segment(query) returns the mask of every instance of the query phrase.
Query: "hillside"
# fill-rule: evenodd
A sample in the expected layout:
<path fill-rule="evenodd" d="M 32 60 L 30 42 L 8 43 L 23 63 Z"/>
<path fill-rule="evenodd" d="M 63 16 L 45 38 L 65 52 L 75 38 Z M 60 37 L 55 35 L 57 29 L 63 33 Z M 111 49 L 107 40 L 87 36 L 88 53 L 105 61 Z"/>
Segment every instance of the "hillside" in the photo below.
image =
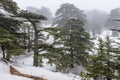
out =
<path fill-rule="evenodd" d="M 9 70 L 9 66 L 11 65 L 13 66 L 18 70 L 23 73 L 31 75 L 37 76 L 48 79 L 49 80 L 62 80 L 60 79 L 65 80 L 80 80 L 80 77 L 71 73 L 67 74 L 62 73 L 58 72 L 53 72 L 49 70 L 53 68 L 48 65 L 48 67 L 46 63 L 45 67 L 39 68 L 41 67 L 33 67 L 32 64 L 32 55 L 33 57 L 32 53 L 31 55 L 24 56 L 24 57 L 22 56 L 16 57 L 19 58 L 17 62 L 17 63 L 8 64 L 8 66 L 5 62 L 1 61 L 0 62 L 0 68 L 1 66 L 0 73 L 0 80 L 33 80 L 31 79 L 22 77 L 13 75 L 10 74 Z"/>

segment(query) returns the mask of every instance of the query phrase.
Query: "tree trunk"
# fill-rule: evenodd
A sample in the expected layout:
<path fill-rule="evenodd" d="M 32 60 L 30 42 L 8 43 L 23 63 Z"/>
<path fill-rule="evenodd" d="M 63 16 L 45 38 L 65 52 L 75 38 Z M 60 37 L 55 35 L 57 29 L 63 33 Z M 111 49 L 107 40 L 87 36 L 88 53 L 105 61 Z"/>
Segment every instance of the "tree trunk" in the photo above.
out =
<path fill-rule="evenodd" d="M 1 44 L 1 48 L 3 53 L 2 52 L 3 56 L 3 60 L 4 59 L 6 58 L 5 53 L 5 49 L 4 44 L 5 43 Z"/>
<path fill-rule="evenodd" d="M 112 67 L 110 65 L 110 42 L 108 38 L 108 42 L 107 47 L 108 48 L 107 53 L 108 58 L 107 65 L 108 67 Z M 107 76 L 107 80 L 113 80 L 110 78 L 110 74 L 108 70 Z"/>
<path fill-rule="evenodd" d="M 7 58 L 5 56 L 5 50 L 1 50 L 3 51 L 3 59 Z"/>
<path fill-rule="evenodd" d="M 73 51 L 72 51 L 71 52 L 71 61 L 70 68 L 74 68 L 74 59 L 73 61 L 74 57 Z M 72 50 L 72 47 L 71 49 Z"/>
<path fill-rule="evenodd" d="M 93 79 L 95 80 L 99 80 L 98 76 L 94 76 Z"/>
<path fill-rule="evenodd" d="M 30 27 L 28 25 L 28 52 L 30 52 L 31 47 L 30 36 Z"/>
<path fill-rule="evenodd" d="M 112 80 L 112 79 L 108 77 L 107 80 Z"/>
<path fill-rule="evenodd" d="M 37 68 L 38 64 L 38 35 L 36 31 L 35 33 L 34 46 L 34 57 L 33 66 L 36 66 Z"/>
<path fill-rule="evenodd" d="M 38 66 L 38 32 L 36 23 L 31 21 L 32 24 L 34 29 L 34 53 L 33 62 L 33 66 L 39 67 Z"/>
<path fill-rule="evenodd" d="M 11 54 L 9 53 L 7 53 L 6 58 L 7 61 L 10 61 L 10 58 Z"/>

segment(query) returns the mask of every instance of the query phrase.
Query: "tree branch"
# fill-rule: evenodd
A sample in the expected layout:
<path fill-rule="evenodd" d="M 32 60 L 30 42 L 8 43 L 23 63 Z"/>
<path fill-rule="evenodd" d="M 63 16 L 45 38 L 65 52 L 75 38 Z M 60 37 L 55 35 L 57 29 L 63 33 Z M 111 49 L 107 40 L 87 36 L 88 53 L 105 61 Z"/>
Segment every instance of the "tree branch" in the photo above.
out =
<path fill-rule="evenodd" d="M 44 51 L 46 49 L 42 49 L 38 51 L 38 53 Z"/>
<path fill-rule="evenodd" d="M 116 29 L 111 29 L 109 30 L 120 32 L 120 30 Z"/>

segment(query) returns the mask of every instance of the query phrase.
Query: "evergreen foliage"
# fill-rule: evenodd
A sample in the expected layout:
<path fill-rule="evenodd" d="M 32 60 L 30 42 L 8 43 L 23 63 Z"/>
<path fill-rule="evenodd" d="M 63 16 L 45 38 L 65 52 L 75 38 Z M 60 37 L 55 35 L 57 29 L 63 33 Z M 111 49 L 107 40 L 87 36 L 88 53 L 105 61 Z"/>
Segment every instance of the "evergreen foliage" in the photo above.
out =
<path fill-rule="evenodd" d="M 17 35 L 20 34 L 16 32 L 19 31 L 19 28 L 22 23 L 22 22 L 17 20 L 12 17 L 11 16 L 11 15 L 15 15 L 17 12 L 18 8 L 16 3 L 11 0 L 1 0 L 0 2 L 1 6 L 0 4 L 1 9 L 0 12 L 1 10 L 0 17 L 0 34 L 1 32 L 0 37 L 0 46 L 3 52 L 3 59 L 11 60 L 10 59 L 10 58 L 12 55 L 16 55 L 21 53 L 23 52 L 22 45 L 20 45 L 19 40 L 20 42 L 20 37 Z M 2 12 L 2 10 L 4 11 L 6 12 Z"/>
<path fill-rule="evenodd" d="M 105 80 L 103 79 L 108 80 L 116 79 L 117 74 L 116 76 L 115 72 L 116 74 L 115 64 L 116 64 L 115 62 L 116 58 L 115 55 L 117 54 L 112 51 L 113 45 L 112 47 L 111 42 L 108 36 L 106 39 L 106 41 L 104 41 L 101 39 L 99 39 L 99 45 L 97 51 L 98 52 L 90 56 L 89 63 L 89 64 L 86 69 L 87 69 L 89 73 L 88 74 L 89 77 L 93 77 L 94 79 L 95 80 Z"/>
<path fill-rule="evenodd" d="M 82 10 L 80 10 L 73 5 L 74 4 L 64 3 L 66 4 L 62 4 L 55 14 L 56 17 L 55 18 L 53 22 L 53 25 L 56 25 L 60 27 L 63 27 L 70 18 L 78 18 L 83 21 L 87 21 L 85 19 L 85 15 L 84 15 Z"/>
<path fill-rule="evenodd" d="M 120 23 L 116 20 L 119 20 L 120 16 L 120 8 L 114 8 L 116 9 L 112 9 L 108 19 L 106 23 L 106 27 L 109 29 L 120 29 L 119 27 Z M 118 33 L 114 31 L 113 30 L 112 35 L 116 37 L 117 35 L 118 37 Z"/>
<path fill-rule="evenodd" d="M 60 34 L 62 34 L 64 38 L 64 46 L 66 50 L 68 53 L 67 53 L 71 60 L 68 60 L 72 62 L 70 65 L 74 67 L 73 64 L 74 63 L 80 65 L 80 64 L 85 65 L 86 65 L 87 61 L 87 58 L 89 54 L 88 54 L 86 50 L 90 49 L 90 42 L 89 38 L 90 38 L 89 34 L 86 32 L 85 31 L 83 28 L 84 24 L 83 21 L 80 20 L 80 19 L 75 19 L 75 18 L 68 20 L 68 21 L 64 27 L 64 31 Z"/>
<path fill-rule="evenodd" d="M 42 31 L 44 30 L 40 27 L 40 29 L 38 29 L 39 26 L 36 24 L 40 23 L 41 20 L 47 20 L 45 19 L 47 18 L 42 15 L 33 13 L 29 11 L 27 11 L 21 10 L 17 15 L 17 17 L 22 17 L 20 18 L 27 19 L 23 22 L 29 22 L 32 26 L 34 30 L 34 52 L 33 65 L 35 66 L 39 66 L 39 58 L 38 60 L 39 56 L 39 50 L 38 52 L 39 48 L 39 45 L 43 44 L 42 43 L 41 39 L 42 41 L 43 39 L 43 35 L 41 31 Z M 43 60 L 40 60 L 41 64 L 42 62 L 41 61 Z"/>
<path fill-rule="evenodd" d="M 68 68 L 74 68 L 75 65 L 85 65 L 87 64 L 87 60 L 89 55 L 87 51 L 90 50 L 91 43 L 89 39 L 89 34 L 83 29 L 84 23 L 80 19 L 76 19 L 75 18 L 68 20 L 65 26 L 63 27 L 58 28 L 56 27 L 52 29 L 53 30 L 48 32 L 53 35 L 54 39 L 53 43 L 51 45 L 53 46 L 48 50 L 49 51 L 45 54 L 42 55 L 49 59 L 48 63 L 53 64 L 57 65 L 56 66 L 56 70 L 60 70 L 61 71 L 66 72 Z"/>
<path fill-rule="evenodd" d="M 9 13 L 16 14 L 19 8 L 17 5 L 17 3 L 12 0 L 0 0 L 0 7 L 2 8 Z"/>
<path fill-rule="evenodd" d="M 38 8 L 32 7 L 27 7 L 28 10 L 35 13 L 43 15 L 48 18 L 47 19 L 46 21 L 42 21 L 42 23 L 46 25 L 47 23 L 47 25 L 52 23 L 53 19 L 53 14 L 49 8 L 45 7 Z"/>

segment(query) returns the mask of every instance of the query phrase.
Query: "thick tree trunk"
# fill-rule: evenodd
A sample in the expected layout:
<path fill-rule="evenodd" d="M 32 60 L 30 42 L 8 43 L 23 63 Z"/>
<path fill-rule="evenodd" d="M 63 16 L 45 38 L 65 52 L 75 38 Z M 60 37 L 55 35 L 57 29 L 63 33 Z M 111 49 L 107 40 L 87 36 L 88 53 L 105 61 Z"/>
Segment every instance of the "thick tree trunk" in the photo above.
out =
<path fill-rule="evenodd" d="M 39 67 L 38 66 L 38 32 L 36 23 L 31 21 L 32 24 L 34 28 L 34 53 L 33 62 L 33 66 Z"/>
<path fill-rule="evenodd" d="M 35 33 L 34 46 L 34 57 L 33 66 L 36 66 L 37 68 L 38 64 L 38 35 L 36 31 Z"/>

